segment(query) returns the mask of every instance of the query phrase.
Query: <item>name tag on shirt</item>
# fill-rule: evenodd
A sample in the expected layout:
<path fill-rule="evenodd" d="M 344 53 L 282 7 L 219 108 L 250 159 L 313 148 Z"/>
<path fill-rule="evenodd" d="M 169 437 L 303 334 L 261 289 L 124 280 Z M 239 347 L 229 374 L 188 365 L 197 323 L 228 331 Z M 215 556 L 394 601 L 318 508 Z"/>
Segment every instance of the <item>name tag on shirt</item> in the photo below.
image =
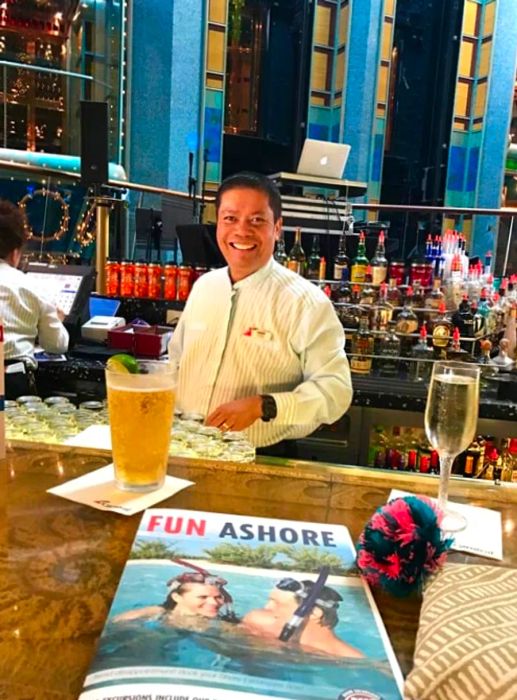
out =
<path fill-rule="evenodd" d="M 273 341 L 273 336 L 271 332 L 266 330 L 261 329 L 254 327 L 250 327 L 244 332 L 244 336 L 253 338 L 258 340 L 267 341 Z"/>

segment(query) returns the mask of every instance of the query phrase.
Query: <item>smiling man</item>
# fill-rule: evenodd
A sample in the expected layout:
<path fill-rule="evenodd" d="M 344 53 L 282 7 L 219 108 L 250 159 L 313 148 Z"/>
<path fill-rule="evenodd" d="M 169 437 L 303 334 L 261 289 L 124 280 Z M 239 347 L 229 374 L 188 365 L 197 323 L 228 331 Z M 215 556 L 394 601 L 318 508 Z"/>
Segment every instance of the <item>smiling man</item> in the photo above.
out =
<path fill-rule="evenodd" d="M 282 229 L 281 200 L 278 190 L 266 177 L 253 173 L 239 173 L 228 178 L 221 184 L 216 197 L 217 225 L 217 242 L 229 266 L 202 276 L 194 285 L 169 348 L 170 359 L 177 372 L 177 407 L 184 412 L 196 412 L 206 416 L 206 423 L 226 431 L 246 431 L 254 446 L 261 447 L 302 437 L 312 432 L 321 424 L 335 421 L 349 408 L 352 396 L 350 373 L 344 349 L 344 332 L 329 300 L 318 287 L 275 262 L 273 258 L 274 247 Z"/>

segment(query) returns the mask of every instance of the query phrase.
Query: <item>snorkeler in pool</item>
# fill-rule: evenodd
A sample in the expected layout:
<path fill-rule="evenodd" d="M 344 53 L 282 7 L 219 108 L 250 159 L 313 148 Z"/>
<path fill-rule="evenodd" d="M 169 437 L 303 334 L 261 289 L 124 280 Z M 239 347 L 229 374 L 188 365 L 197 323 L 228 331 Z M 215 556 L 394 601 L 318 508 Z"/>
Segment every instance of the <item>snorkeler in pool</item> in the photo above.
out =
<path fill-rule="evenodd" d="M 220 619 L 229 622 L 237 621 L 231 609 L 232 598 L 225 588 L 226 580 L 208 573 L 195 571 L 181 574 L 166 582 L 169 589 L 167 596 L 162 604 L 149 606 L 128 611 L 116 616 L 112 622 L 118 622 L 142 619 L 152 619 L 161 621 L 168 625 L 182 627 L 188 626 L 193 618 L 209 620 Z"/>
<path fill-rule="evenodd" d="M 287 640 L 291 635 L 286 633 L 303 608 L 303 602 L 310 598 L 315 582 L 308 580 L 298 581 L 291 578 L 285 578 L 278 582 L 269 595 L 268 600 L 263 608 L 250 611 L 244 617 L 241 624 L 244 630 L 253 635 L 270 639 Z M 322 586 L 309 609 L 302 613 L 303 617 L 301 624 L 292 638 L 304 649 L 339 657 L 360 658 L 364 656 L 362 652 L 343 641 L 332 631 L 339 621 L 337 610 L 342 598 L 335 590 L 327 586 Z"/>

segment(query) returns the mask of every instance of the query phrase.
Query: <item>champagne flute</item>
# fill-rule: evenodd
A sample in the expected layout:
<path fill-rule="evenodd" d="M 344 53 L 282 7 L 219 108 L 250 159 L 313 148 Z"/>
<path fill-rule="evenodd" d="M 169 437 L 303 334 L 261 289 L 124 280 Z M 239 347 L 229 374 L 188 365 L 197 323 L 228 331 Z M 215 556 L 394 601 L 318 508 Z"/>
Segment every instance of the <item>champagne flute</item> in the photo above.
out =
<path fill-rule="evenodd" d="M 466 521 L 463 516 L 447 508 L 448 486 L 452 465 L 456 456 L 467 448 L 474 438 L 477 424 L 479 397 L 479 368 L 465 363 L 450 361 L 438 361 L 434 365 L 427 400 L 425 415 L 425 431 L 429 441 L 440 457 L 440 477 L 438 505 L 444 514 L 442 525 L 443 531 L 454 532 L 462 530 L 466 527 Z"/>

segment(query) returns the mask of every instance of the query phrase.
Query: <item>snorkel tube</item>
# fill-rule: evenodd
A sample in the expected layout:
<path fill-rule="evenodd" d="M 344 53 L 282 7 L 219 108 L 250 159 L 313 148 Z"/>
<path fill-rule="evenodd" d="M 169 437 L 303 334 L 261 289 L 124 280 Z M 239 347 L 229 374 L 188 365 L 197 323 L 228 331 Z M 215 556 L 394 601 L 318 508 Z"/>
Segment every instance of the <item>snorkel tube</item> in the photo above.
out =
<path fill-rule="evenodd" d="M 222 586 L 218 586 L 224 601 L 224 605 L 226 612 L 220 618 L 228 622 L 237 622 L 238 618 L 233 609 L 233 599 L 229 592 Z M 192 570 L 200 574 L 208 579 L 213 578 L 213 575 L 207 570 L 187 561 L 178 558 L 174 558 L 173 562 Z"/>
<path fill-rule="evenodd" d="M 301 603 L 294 613 L 289 622 L 284 625 L 279 637 L 280 641 L 287 642 L 299 628 L 307 617 L 309 616 L 316 603 L 318 597 L 324 586 L 329 574 L 330 570 L 329 566 L 324 566 L 320 571 L 319 575 L 310 592 L 307 597 L 303 599 Z"/>

